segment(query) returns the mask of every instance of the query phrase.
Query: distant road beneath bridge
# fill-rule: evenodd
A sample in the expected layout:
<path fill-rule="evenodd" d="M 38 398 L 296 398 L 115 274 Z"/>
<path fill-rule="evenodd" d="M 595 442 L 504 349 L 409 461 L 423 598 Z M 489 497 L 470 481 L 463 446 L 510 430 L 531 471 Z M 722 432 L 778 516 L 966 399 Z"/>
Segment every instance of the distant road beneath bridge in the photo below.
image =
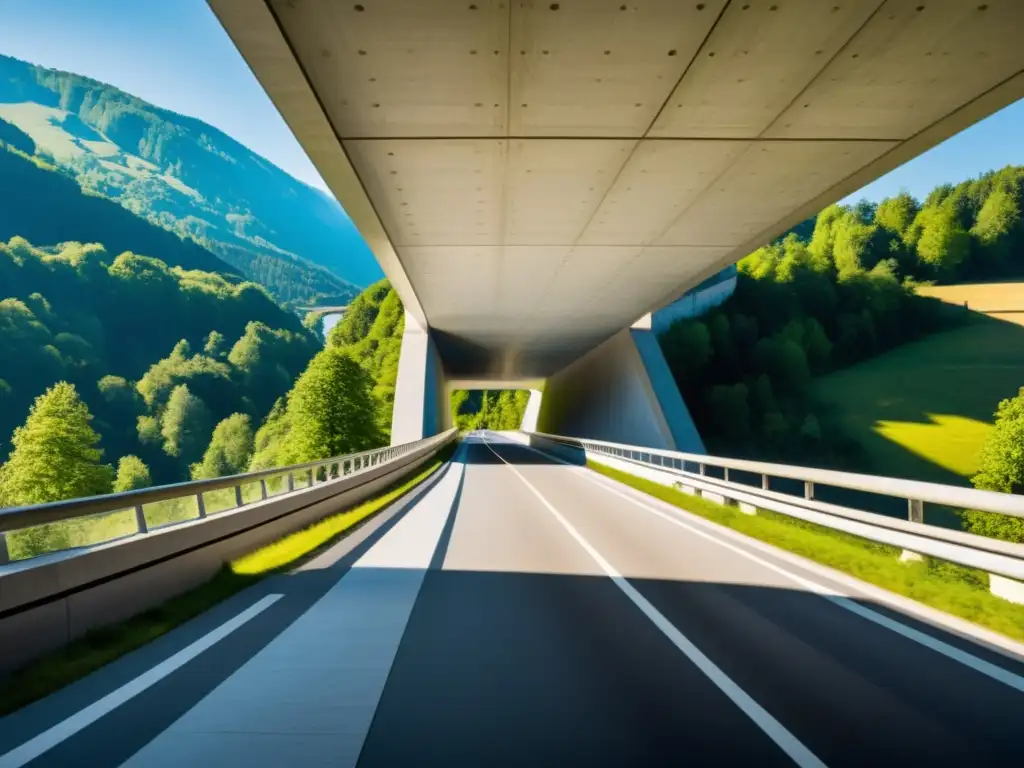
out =
<path fill-rule="evenodd" d="M 745 765 L 856 766 L 886 764 L 945 766 L 1019 765 L 1021 724 L 1024 713 L 1024 665 L 864 596 L 855 581 L 740 536 L 598 475 L 492 433 L 471 436 L 436 477 L 294 572 L 270 578 L 75 685 L 0 720 L 0 767 L 43 766 L 302 766 Z"/>

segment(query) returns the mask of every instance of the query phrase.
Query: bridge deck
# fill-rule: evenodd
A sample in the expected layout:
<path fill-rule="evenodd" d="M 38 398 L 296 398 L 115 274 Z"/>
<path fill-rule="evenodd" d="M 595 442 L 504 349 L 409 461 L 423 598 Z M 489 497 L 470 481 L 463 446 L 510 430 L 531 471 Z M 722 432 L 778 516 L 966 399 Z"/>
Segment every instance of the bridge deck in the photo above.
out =
<path fill-rule="evenodd" d="M 815 567 L 801 566 L 596 475 L 492 435 L 467 441 L 445 473 L 295 573 L 275 577 L 54 696 L 0 721 L 0 768 L 28 765 L 92 766 L 485 765 L 877 764 L 1006 765 L 1019 761 L 1019 725 L 1024 709 L 1024 666 L 865 600 L 867 616 L 817 592 L 859 596 Z M 909 637 L 909 627 L 1006 671 L 1001 682 Z M 210 635 L 235 620 L 215 643 Z"/>

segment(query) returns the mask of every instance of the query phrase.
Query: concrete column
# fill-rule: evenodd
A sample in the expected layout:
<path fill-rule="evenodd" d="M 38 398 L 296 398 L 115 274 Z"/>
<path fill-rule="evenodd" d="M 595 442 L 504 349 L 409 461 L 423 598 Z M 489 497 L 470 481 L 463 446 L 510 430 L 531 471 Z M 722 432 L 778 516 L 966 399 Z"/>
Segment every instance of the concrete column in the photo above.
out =
<path fill-rule="evenodd" d="M 657 448 L 704 453 L 704 446 L 662 354 L 656 338 L 651 331 L 634 328 L 624 330 L 548 379 L 540 403 L 538 431 Z"/>
<path fill-rule="evenodd" d="M 539 390 L 530 390 L 530 396 L 524 414 L 521 429 L 525 431 L 532 432 L 537 431 L 542 399 L 542 392 Z"/>
<path fill-rule="evenodd" d="M 392 445 L 405 443 L 431 436 L 445 430 L 449 426 L 450 416 L 446 395 L 444 372 L 433 340 L 428 329 L 424 329 L 410 313 L 406 312 L 395 392 L 391 441 Z"/>

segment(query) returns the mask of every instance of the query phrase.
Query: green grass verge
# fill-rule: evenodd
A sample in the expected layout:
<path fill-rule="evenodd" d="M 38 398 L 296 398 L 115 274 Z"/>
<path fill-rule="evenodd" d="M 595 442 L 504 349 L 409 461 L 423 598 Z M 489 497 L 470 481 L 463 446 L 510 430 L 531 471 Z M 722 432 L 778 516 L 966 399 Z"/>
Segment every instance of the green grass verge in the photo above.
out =
<path fill-rule="evenodd" d="M 890 475 L 963 486 L 977 470 L 981 446 L 992 429 L 993 415 L 1000 400 L 1014 396 L 1024 381 L 1024 327 L 975 313 L 972 320 L 961 327 L 932 335 L 816 380 L 812 389 L 813 397 L 832 409 L 843 432 L 862 446 L 873 470 Z"/>
<path fill-rule="evenodd" d="M 744 514 L 734 507 L 722 506 L 662 485 L 622 472 L 589 460 L 588 467 L 599 473 L 720 525 L 814 561 L 929 606 L 993 630 L 1015 640 L 1024 641 L 1024 607 L 994 596 L 988 590 L 988 575 L 983 572 L 928 558 L 922 562 L 903 563 L 898 560 L 901 549 L 872 542 L 855 536 L 760 509 L 757 515 Z"/>
<path fill-rule="evenodd" d="M 157 638 L 269 575 L 294 567 L 320 552 L 365 520 L 389 505 L 425 480 L 452 456 L 455 446 L 451 443 L 424 466 L 408 474 L 379 495 L 353 508 L 326 518 L 227 564 L 212 580 L 117 625 L 95 630 L 64 647 L 33 662 L 0 681 L 0 715 L 6 715 L 65 686 Z"/>

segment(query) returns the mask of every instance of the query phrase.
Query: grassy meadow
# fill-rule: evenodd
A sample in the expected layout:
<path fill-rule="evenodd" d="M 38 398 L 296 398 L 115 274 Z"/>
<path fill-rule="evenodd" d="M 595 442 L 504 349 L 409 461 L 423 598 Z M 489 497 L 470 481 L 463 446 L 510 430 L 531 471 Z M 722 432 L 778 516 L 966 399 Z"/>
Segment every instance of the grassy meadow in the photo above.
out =
<path fill-rule="evenodd" d="M 1000 400 L 1013 396 L 1024 383 L 1024 283 L 992 284 L 924 287 L 920 292 L 960 306 L 967 300 L 971 315 L 966 325 L 896 348 L 890 352 L 822 378 L 814 384 L 814 396 L 828 406 L 845 431 L 863 447 L 873 471 L 887 475 L 964 485 L 977 470 L 980 448 L 992 427 L 993 415 Z"/>

